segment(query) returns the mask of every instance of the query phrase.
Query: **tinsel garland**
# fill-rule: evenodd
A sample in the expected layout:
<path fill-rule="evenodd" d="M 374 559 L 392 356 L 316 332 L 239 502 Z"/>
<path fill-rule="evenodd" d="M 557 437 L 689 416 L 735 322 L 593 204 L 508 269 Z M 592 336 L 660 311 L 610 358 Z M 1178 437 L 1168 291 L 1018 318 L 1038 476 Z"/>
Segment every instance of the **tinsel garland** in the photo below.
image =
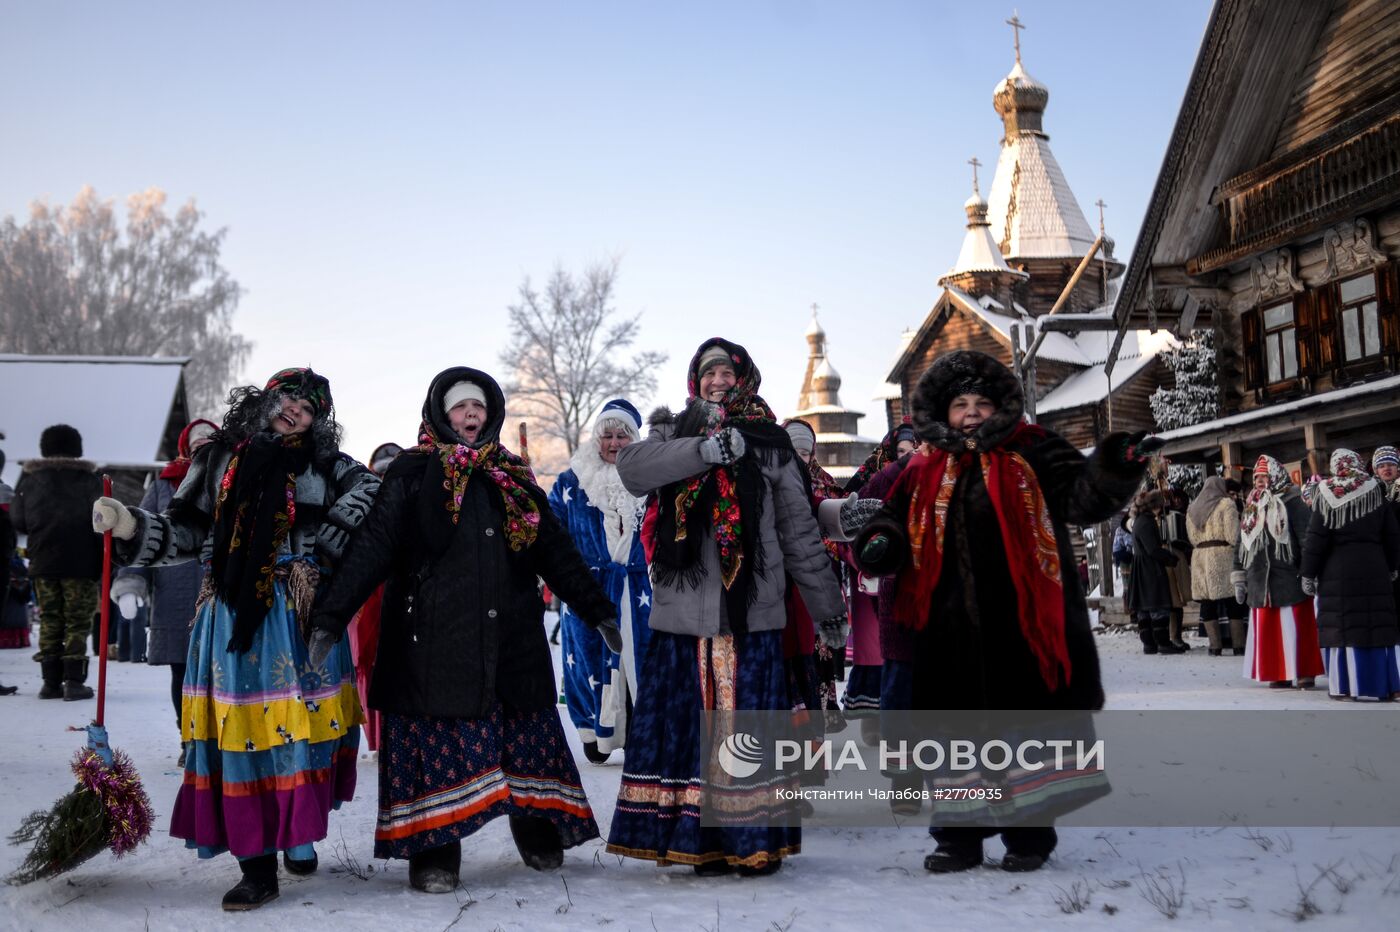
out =
<path fill-rule="evenodd" d="M 107 848 L 119 857 L 132 850 L 150 835 L 153 819 L 150 802 L 130 758 L 120 750 L 114 751 L 111 766 L 89 748 L 76 752 L 71 768 L 79 783 L 72 791 L 57 801 L 50 810 L 32 812 L 9 837 L 14 845 L 34 841 L 34 846 L 23 862 L 7 879 L 12 884 L 20 885 L 62 873 L 79 865 Z"/>

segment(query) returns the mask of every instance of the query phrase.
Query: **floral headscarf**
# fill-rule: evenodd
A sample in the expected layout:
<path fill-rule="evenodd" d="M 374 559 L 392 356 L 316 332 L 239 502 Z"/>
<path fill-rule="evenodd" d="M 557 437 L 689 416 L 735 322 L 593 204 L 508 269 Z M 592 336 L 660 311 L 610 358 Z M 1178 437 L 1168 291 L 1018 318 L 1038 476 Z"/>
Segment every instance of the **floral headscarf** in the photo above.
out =
<path fill-rule="evenodd" d="M 1287 562 L 1293 561 L 1292 542 L 1284 495 L 1292 486 L 1290 477 L 1280 462 L 1272 456 L 1260 455 L 1253 471 L 1253 476 L 1266 475 L 1270 483 L 1263 489 L 1250 489 L 1242 516 L 1239 546 L 1242 563 L 1247 566 L 1265 546 L 1266 538 L 1272 539 L 1274 552 Z"/>
<path fill-rule="evenodd" d="M 845 486 L 845 493 L 859 492 L 873 476 L 890 463 L 899 459 L 898 444 L 904 439 L 917 444 L 917 439 L 909 416 L 905 416 L 901 423 L 888 432 L 881 442 L 858 469 Z"/>
<path fill-rule="evenodd" d="M 1314 506 L 1330 528 L 1336 529 L 1368 514 L 1382 505 L 1385 499 L 1382 487 L 1366 470 L 1363 459 L 1353 451 L 1343 448 L 1332 453 L 1329 466 L 1332 475 L 1318 484 Z"/>
<path fill-rule="evenodd" d="M 653 572 L 657 581 L 666 585 L 698 587 L 706 573 L 700 550 L 702 541 L 712 538 L 717 548 L 729 621 L 735 631 L 745 631 L 747 607 L 757 593 L 752 576 L 764 570 L 757 522 L 763 506 L 764 485 L 758 457 L 776 456 L 781 465 L 796 457 L 788 434 L 778 425 L 770 408 L 757 392 L 762 378 L 743 346 L 714 337 L 701 344 L 689 366 L 687 409 L 677 418 L 676 437 L 711 437 L 728 427 L 738 430 L 744 437 L 748 452 L 731 465 L 716 465 L 694 476 L 658 489 L 658 511 L 653 540 Z M 737 382 L 718 403 L 700 398 L 701 362 L 715 346 L 724 349 L 734 370 Z"/>

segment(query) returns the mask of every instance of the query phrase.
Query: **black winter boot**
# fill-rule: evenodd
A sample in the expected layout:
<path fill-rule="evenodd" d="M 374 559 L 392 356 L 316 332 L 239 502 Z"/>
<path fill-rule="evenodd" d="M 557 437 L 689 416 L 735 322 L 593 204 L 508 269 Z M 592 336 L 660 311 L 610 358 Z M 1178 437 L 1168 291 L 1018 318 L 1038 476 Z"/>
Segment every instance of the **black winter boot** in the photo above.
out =
<path fill-rule="evenodd" d="M 1159 624 L 1154 624 L 1152 628 L 1152 635 L 1156 645 L 1157 653 L 1164 655 L 1174 655 L 1183 653 L 1182 649 L 1173 643 L 1170 638 L 1168 625 L 1165 621 Z"/>
<path fill-rule="evenodd" d="M 67 658 L 63 659 L 63 698 L 67 701 L 83 700 L 93 698 L 94 692 L 91 688 L 85 685 L 88 669 L 88 659 L 84 657 L 79 659 Z"/>
<path fill-rule="evenodd" d="M 926 856 L 923 863 L 926 870 L 935 873 L 952 873 L 966 871 L 979 867 L 983 862 L 982 844 L 978 841 L 975 847 L 968 845 L 953 845 L 939 844 L 934 852 Z"/>
<path fill-rule="evenodd" d="M 312 874 L 317 870 L 319 862 L 318 856 L 313 849 L 311 857 L 307 859 L 292 859 L 284 850 L 283 855 L 283 865 L 289 873 L 301 876 Z"/>
<path fill-rule="evenodd" d="M 562 844 L 557 828 L 549 819 L 539 816 L 512 815 L 508 816 L 511 832 L 522 860 L 527 866 L 539 871 L 554 870 L 562 866 L 564 857 Z"/>
<path fill-rule="evenodd" d="M 275 854 L 267 854 L 252 858 L 243 859 L 239 862 L 243 875 L 239 883 L 229 890 L 222 899 L 222 908 L 226 911 L 242 911 L 253 910 L 278 897 L 279 891 L 277 876 L 277 859 Z"/>
<path fill-rule="evenodd" d="M 596 741 L 583 741 L 582 745 L 586 759 L 591 763 L 600 764 L 607 762 L 610 757 L 611 751 L 600 751 Z"/>
<path fill-rule="evenodd" d="M 63 684 L 63 677 L 64 667 L 62 658 L 46 658 L 40 660 L 43 685 L 37 695 L 41 699 L 56 699 L 63 698 L 64 693 Z"/>
<path fill-rule="evenodd" d="M 1136 622 L 1144 654 L 1156 654 L 1158 651 L 1156 642 L 1153 638 L 1150 619 L 1148 616 L 1139 614 Z"/>
<path fill-rule="evenodd" d="M 410 856 L 410 882 L 413 889 L 426 893 L 437 894 L 450 893 L 458 887 L 461 855 L 460 840 L 446 845 L 424 851 Z"/>

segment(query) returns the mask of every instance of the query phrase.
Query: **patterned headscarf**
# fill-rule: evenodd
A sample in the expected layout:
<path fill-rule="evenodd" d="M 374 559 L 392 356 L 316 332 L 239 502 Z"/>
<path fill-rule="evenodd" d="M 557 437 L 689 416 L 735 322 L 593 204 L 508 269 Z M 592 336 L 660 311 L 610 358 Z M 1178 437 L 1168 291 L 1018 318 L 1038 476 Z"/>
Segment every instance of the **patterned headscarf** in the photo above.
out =
<path fill-rule="evenodd" d="M 763 506 L 764 486 L 758 458 L 775 455 L 782 465 L 795 456 L 789 435 L 778 425 L 770 408 L 758 393 L 762 377 L 744 347 L 717 337 L 701 343 L 689 366 L 687 407 L 677 420 L 676 437 L 711 437 L 728 427 L 738 430 L 744 437 L 749 452 L 731 465 L 716 465 L 699 474 L 658 489 L 658 515 L 654 527 L 653 571 L 657 581 L 667 585 L 698 587 L 706 574 L 700 550 L 701 542 L 711 538 L 717 547 L 730 624 L 737 631 L 745 631 L 747 607 L 758 591 L 752 584 L 753 574 L 763 572 L 758 520 Z M 709 363 L 717 348 L 725 351 L 735 371 L 736 383 L 719 402 L 710 402 L 700 397 L 701 362 Z"/>
<path fill-rule="evenodd" d="M 448 493 L 440 504 L 454 529 L 459 522 L 461 508 L 467 486 L 474 473 L 481 471 L 502 493 L 506 514 L 503 531 L 511 550 L 518 552 L 530 547 L 536 539 L 540 523 L 540 507 L 530 490 L 535 487 L 535 477 L 529 466 L 494 440 L 475 447 L 466 445 L 455 438 L 443 441 L 431 420 L 425 418 L 420 425 L 418 449 L 430 454 L 441 468 L 442 480 L 440 487 Z"/>
<path fill-rule="evenodd" d="M 1262 551 L 1268 538 L 1273 539 L 1275 552 L 1288 563 L 1293 561 L 1292 543 L 1287 512 L 1283 496 L 1292 487 L 1291 479 L 1281 463 L 1270 455 L 1260 455 L 1253 471 L 1253 476 L 1266 475 L 1270 483 L 1263 489 L 1253 488 L 1248 495 L 1242 516 L 1239 545 L 1242 564 L 1247 566 L 1258 553 Z"/>
<path fill-rule="evenodd" d="M 1328 527 L 1335 529 L 1363 517 L 1382 505 L 1385 499 L 1383 487 L 1366 471 L 1363 459 L 1353 451 L 1343 448 L 1332 453 L 1329 465 L 1331 476 L 1323 480 L 1317 488 L 1314 508 L 1321 514 Z"/>
<path fill-rule="evenodd" d="M 905 416 L 900 424 L 891 429 L 846 484 L 844 489 L 846 493 L 859 492 L 873 476 L 890 463 L 899 459 L 898 444 L 906 439 L 917 444 L 917 439 L 909 416 Z"/>
<path fill-rule="evenodd" d="M 315 416 L 319 418 L 327 416 L 333 408 L 333 401 L 328 380 L 308 367 L 291 367 L 279 371 L 272 376 L 265 385 L 265 391 L 278 391 L 296 398 L 307 400 L 312 404 Z"/>

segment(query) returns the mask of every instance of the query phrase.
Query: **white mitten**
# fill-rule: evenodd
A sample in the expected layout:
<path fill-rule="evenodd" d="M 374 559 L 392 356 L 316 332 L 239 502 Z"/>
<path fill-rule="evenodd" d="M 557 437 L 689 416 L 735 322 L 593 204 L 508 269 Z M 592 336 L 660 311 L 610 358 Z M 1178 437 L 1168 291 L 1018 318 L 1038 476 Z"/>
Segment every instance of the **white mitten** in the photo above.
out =
<path fill-rule="evenodd" d="M 135 536 L 137 525 L 136 518 L 126 506 L 116 499 L 104 496 L 96 500 L 93 507 L 92 518 L 93 531 L 100 534 L 110 530 L 117 539 L 128 540 Z"/>
<path fill-rule="evenodd" d="M 130 593 L 126 593 L 118 596 L 115 600 L 120 614 L 125 620 L 130 620 L 135 618 L 139 606 L 139 602 L 135 594 Z"/>

